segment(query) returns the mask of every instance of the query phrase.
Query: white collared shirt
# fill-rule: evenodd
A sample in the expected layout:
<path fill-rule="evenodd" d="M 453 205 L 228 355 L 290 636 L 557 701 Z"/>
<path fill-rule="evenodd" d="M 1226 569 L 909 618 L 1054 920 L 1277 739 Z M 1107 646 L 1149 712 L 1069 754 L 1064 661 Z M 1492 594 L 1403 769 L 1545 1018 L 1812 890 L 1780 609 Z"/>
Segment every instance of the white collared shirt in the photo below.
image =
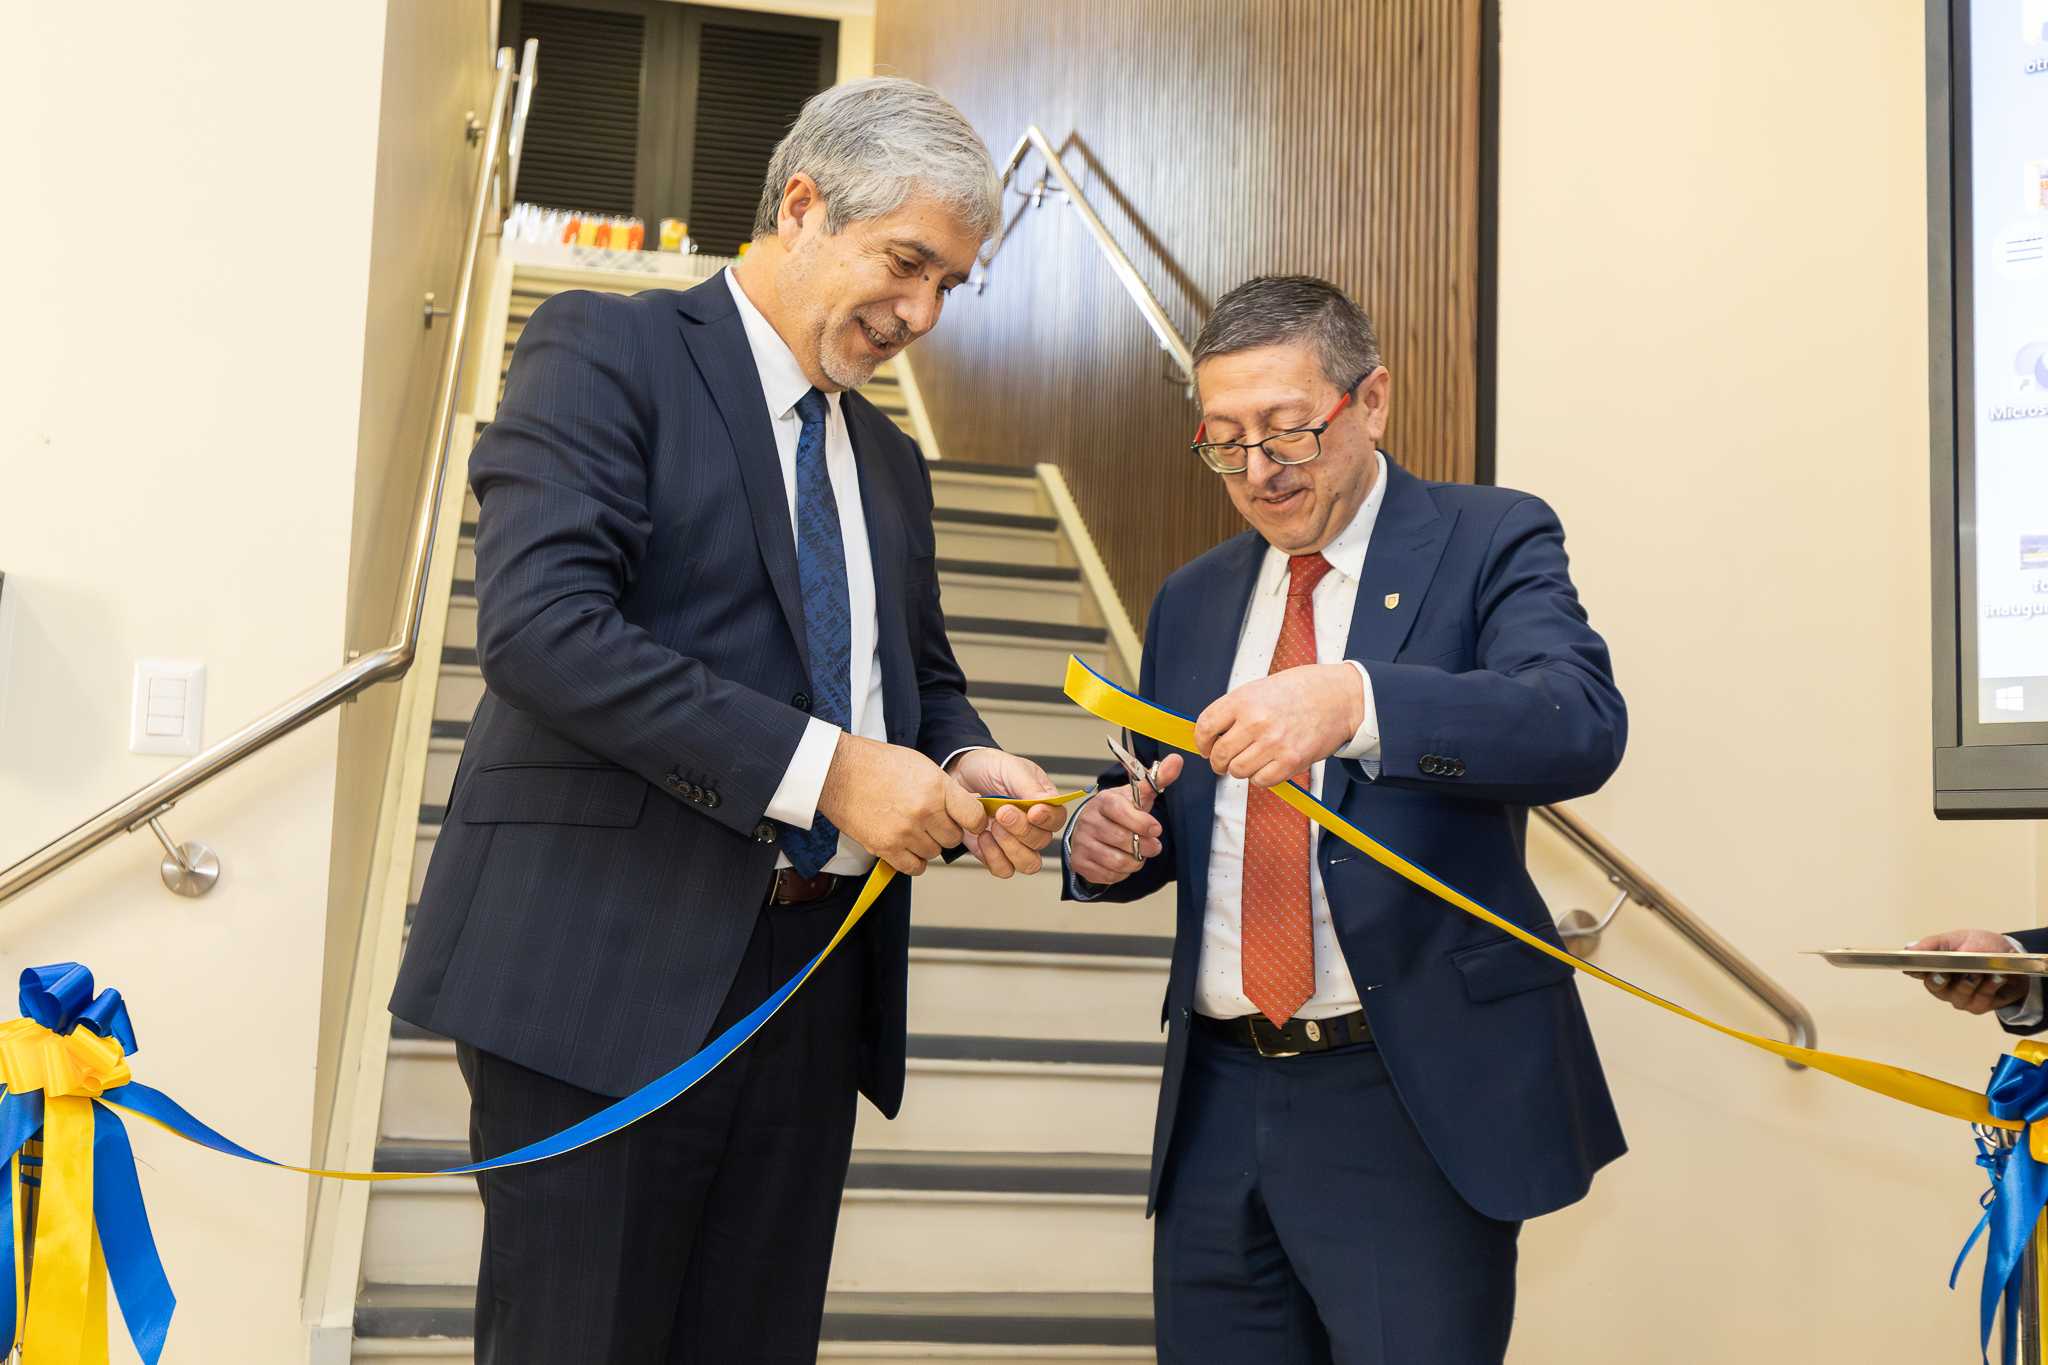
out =
<path fill-rule="evenodd" d="M 1243 992 L 1240 917 L 1248 781 L 1223 776 L 1217 779 L 1201 951 L 1194 994 L 1195 1010 L 1211 1017 L 1230 1018 L 1259 1012 Z M 1360 577 L 1388 481 L 1386 457 L 1380 453 L 1374 487 L 1352 521 L 1322 553 L 1332 567 L 1315 588 L 1312 599 L 1318 663 L 1344 662 Z M 1310 824 L 1309 872 L 1316 989 L 1296 1017 L 1331 1018 L 1360 1009 L 1359 995 L 1337 939 L 1316 857 L 1322 830 Z M 1268 673 L 1286 612 L 1289 555 L 1269 545 L 1247 610 L 1228 686 L 1231 690 Z M 1360 760 L 1370 775 L 1378 777 L 1381 742 L 1372 683 L 1362 664 L 1352 661 L 1363 686 L 1363 722 L 1351 741 L 1333 757 Z M 1310 792 L 1321 797 L 1325 762 L 1312 765 Z"/>
<path fill-rule="evenodd" d="M 841 525 L 849 599 L 851 635 L 848 732 L 886 743 L 874 573 L 855 457 L 841 409 L 841 394 L 828 394 L 825 456 Z M 796 455 L 802 427 L 796 404 L 813 387 L 790 349 L 728 270 L 724 272 L 742 320 L 770 417 L 789 507 L 793 535 L 797 534 Z M 812 716 L 765 814 L 797 828 L 809 828 L 841 733 L 840 727 Z M 876 860 L 842 832 L 838 852 L 822 870 L 839 875 L 862 875 Z M 778 866 L 790 866 L 786 857 L 778 857 Z"/>

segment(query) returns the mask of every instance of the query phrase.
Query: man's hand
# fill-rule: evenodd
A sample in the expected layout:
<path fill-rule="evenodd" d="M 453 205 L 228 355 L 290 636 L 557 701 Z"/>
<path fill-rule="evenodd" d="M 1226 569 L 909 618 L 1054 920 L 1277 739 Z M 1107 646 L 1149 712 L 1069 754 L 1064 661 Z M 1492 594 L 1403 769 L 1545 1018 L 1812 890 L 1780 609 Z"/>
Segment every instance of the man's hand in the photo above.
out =
<path fill-rule="evenodd" d="M 1297 667 L 1254 679 L 1213 702 L 1197 717 L 1196 736 L 1199 749 L 1217 774 L 1243 778 L 1260 787 L 1273 787 L 1309 770 L 1313 764 L 1326 759 L 1351 742 L 1363 720 L 1363 684 L 1356 669 L 1348 663 Z"/>
<path fill-rule="evenodd" d="M 842 832 L 903 874 L 915 876 L 944 848 L 958 846 L 969 834 L 979 834 L 987 824 L 985 808 L 930 760 L 914 750 L 842 733 L 820 794 L 818 808 Z"/>
<path fill-rule="evenodd" d="M 965 839 L 967 849 L 995 876 L 1006 879 L 1017 872 L 1035 874 L 1043 863 L 1039 852 L 1061 831 L 1067 815 L 1063 807 L 1040 804 L 1021 810 L 1009 806 L 998 810 L 986 829 Z M 970 797 L 985 795 L 1024 798 L 1059 795 L 1040 765 L 992 747 L 961 754 L 952 764 L 951 776 Z"/>
<path fill-rule="evenodd" d="M 1069 847 L 1069 868 L 1084 880 L 1097 885 L 1112 885 L 1125 879 L 1142 866 L 1144 859 L 1162 853 L 1162 827 L 1151 811 L 1156 799 L 1149 785 L 1139 781 L 1126 789 L 1125 793 L 1106 792 L 1088 801 L 1078 817 Z M 1162 790 L 1173 783 L 1182 771 L 1183 759 L 1178 753 L 1169 755 L 1161 762 L 1158 781 Z"/>
<path fill-rule="evenodd" d="M 1955 1009 L 1978 1015 L 2014 1004 L 2024 998 L 2028 989 L 2025 978 L 2011 979 L 1999 974 L 1961 974 L 1909 972 L 1909 976 L 1924 982 L 1930 994 L 1951 1004 Z M 1982 953 L 2011 953 L 2012 945 L 2002 933 L 1975 929 L 1948 932 L 1927 937 L 1906 945 L 1907 950 Z"/>

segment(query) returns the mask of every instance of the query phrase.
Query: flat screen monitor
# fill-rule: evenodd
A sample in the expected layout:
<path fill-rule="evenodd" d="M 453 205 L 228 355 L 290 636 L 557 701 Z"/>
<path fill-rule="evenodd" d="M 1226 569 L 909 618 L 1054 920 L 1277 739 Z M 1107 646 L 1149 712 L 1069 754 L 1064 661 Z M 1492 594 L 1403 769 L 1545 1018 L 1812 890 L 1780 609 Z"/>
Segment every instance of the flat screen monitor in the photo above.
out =
<path fill-rule="evenodd" d="M 2048 818 L 2048 0 L 1928 0 L 1934 654 L 1934 807 L 1948 818 Z"/>

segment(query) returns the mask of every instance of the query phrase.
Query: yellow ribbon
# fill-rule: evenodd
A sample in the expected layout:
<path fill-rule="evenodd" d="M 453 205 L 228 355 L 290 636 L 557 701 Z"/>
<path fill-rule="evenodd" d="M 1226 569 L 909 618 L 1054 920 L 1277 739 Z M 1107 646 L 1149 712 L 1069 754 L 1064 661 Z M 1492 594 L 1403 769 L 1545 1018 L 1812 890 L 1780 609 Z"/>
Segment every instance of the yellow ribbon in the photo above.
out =
<path fill-rule="evenodd" d="M 21 1236 L 25 1202 L 20 1158 L 12 1163 L 15 1264 L 18 1344 L 25 1360 L 73 1365 L 105 1365 L 108 1360 L 106 1269 L 93 1210 L 94 1097 L 131 1079 L 121 1043 L 80 1028 L 62 1036 L 27 1018 L 0 1023 L 0 1081 L 12 1095 L 44 1091 L 40 1188 L 34 1201 L 33 1297 L 28 1297 L 27 1239 Z"/>
<path fill-rule="evenodd" d="M 1544 954 L 1653 1005 L 1732 1038 L 1916 1107 L 1981 1125 L 2020 1130 L 2024 1122 L 1993 1117 L 1983 1094 L 1900 1067 L 1794 1045 L 1726 1026 L 1641 989 L 1549 943 L 1482 906 L 1365 834 L 1291 781 L 1269 789 L 1309 819 L 1405 879 L 1463 911 L 1494 926 Z M 1121 690 L 1070 656 L 1064 691 L 1073 701 L 1100 718 L 1191 754 L 1198 754 L 1193 722 Z"/>

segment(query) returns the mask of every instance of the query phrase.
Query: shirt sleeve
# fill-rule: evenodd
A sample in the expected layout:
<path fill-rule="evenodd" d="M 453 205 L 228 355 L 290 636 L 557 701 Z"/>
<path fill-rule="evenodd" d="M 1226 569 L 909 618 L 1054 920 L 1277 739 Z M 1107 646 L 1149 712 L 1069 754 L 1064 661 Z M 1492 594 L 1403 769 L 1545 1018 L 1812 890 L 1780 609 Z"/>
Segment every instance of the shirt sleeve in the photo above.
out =
<path fill-rule="evenodd" d="M 2001 1024 L 2018 1028 L 2038 1027 L 2044 1019 L 2043 977 L 2029 976 L 2027 996 L 2013 1004 L 1996 1011 Z M 2027 951 L 2015 938 L 2005 936 L 2013 952 L 2022 953 Z"/>
<path fill-rule="evenodd" d="M 809 829 L 815 821 L 818 801 L 842 732 L 841 728 L 815 717 L 811 717 L 787 768 L 764 813 L 770 818 L 799 829 Z"/>
<path fill-rule="evenodd" d="M 1359 676 L 1362 689 L 1362 722 L 1350 742 L 1334 754 L 1335 758 L 1359 760 L 1365 765 L 1372 776 L 1377 777 L 1381 752 L 1381 737 L 1372 679 L 1361 662 L 1354 660 L 1347 660 Z"/>

